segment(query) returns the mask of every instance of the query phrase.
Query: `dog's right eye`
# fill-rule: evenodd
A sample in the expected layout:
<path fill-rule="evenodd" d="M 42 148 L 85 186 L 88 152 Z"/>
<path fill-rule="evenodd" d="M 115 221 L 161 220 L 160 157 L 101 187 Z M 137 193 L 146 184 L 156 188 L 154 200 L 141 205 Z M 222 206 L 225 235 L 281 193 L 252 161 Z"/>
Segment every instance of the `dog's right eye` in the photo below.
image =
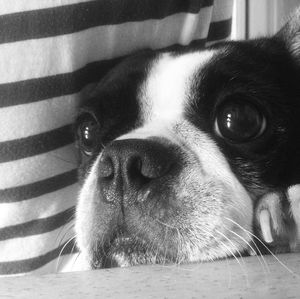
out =
<path fill-rule="evenodd" d="M 85 154 L 89 156 L 92 155 L 97 145 L 97 133 L 99 128 L 99 124 L 98 123 L 92 115 L 85 115 L 81 120 L 78 126 L 77 132 L 80 145 L 81 149 Z"/>
<path fill-rule="evenodd" d="M 214 124 L 215 128 L 215 132 L 221 137 L 234 143 L 242 143 L 250 141 L 260 136 L 265 132 L 266 126 L 266 119 L 264 115 L 261 110 L 255 105 L 247 101 L 237 100 L 229 100 L 222 104 L 218 109 Z"/>

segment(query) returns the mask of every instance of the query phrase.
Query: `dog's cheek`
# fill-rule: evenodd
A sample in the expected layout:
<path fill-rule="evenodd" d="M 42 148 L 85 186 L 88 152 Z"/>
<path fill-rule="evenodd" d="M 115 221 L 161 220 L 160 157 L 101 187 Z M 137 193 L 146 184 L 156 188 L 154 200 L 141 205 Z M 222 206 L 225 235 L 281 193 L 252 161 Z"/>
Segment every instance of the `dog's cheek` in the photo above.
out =
<path fill-rule="evenodd" d="M 76 235 L 76 241 L 81 253 L 84 257 L 89 265 L 90 264 L 92 255 L 94 241 L 99 230 L 97 218 L 101 219 L 99 213 L 98 214 L 99 209 L 95 207 L 99 204 L 98 196 L 99 196 L 97 179 L 98 173 L 98 166 L 100 155 L 94 162 L 92 166 L 85 176 L 85 179 L 80 192 L 76 209 L 75 231 Z"/>
<path fill-rule="evenodd" d="M 187 182 L 181 192 L 187 192 L 195 195 L 190 197 L 191 202 L 185 201 L 184 206 L 194 205 L 191 210 L 193 215 L 190 219 L 194 218 L 191 222 L 191 226 L 196 228 L 196 224 L 200 224 L 207 232 L 202 231 L 202 237 L 205 239 L 213 239 L 220 244 L 218 251 L 213 252 L 218 257 L 224 256 L 224 252 L 228 252 L 229 247 L 234 253 L 238 250 L 242 250 L 248 247 L 247 243 L 251 240 L 253 213 L 253 206 L 252 199 L 231 170 L 226 159 L 213 140 L 204 133 L 196 129 L 188 123 L 182 122 L 175 127 L 175 132 L 178 137 L 183 140 L 187 150 L 187 154 L 191 160 L 191 169 L 187 169 L 185 177 L 183 177 L 179 180 Z M 192 186 L 196 186 L 195 190 L 191 190 Z"/>
<path fill-rule="evenodd" d="M 91 250 L 90 245 L 91 244 L 92 232 L 90 231 L 93 227 L 92 222 L 93 224 L 93 216 L 90 212 L 95 201 L 96 181 L 96 175 L 92 170 L 87 176 L 86 180 L 83 185 L 80 192 L 78 201 L 76 209 L 76 219 L 75 223 L 76 241 L 82 255 L 84 255 L 86 259 L 89 259 L 89 254 Z"/>
<path fill-rule="evenodd" d="M 203 260 L 219 258 L 245 249 L 248 247 L 247 243 L 250 239 L 250 234 L 246 231 L 251 231 L 252 213 L 252 204 L 247 195 L 240 192 L 237 192 L 223 182 L 215 178 L 205 178 L 200 175 L 195 173 L 193 177 L 193 182 L 190 183 L 178 193 L 178 197 L 181 198 L 183 209 L 183 214 L 187 215 L 185 221 L 189 221 L 189 234 L 192 239 L 192 243 L 198 244 L 199 252 L 197 250 L 191 251 L 190 260 L 196 260 L 199 258 Z M 190 170 L 189 174 L 194 174 Z M 198 177 L 198 182 L 194 179 Z M 186 178 L 187 181 L 192 178 Z M 188 192 L 189 196 L 185 196 Z"/>

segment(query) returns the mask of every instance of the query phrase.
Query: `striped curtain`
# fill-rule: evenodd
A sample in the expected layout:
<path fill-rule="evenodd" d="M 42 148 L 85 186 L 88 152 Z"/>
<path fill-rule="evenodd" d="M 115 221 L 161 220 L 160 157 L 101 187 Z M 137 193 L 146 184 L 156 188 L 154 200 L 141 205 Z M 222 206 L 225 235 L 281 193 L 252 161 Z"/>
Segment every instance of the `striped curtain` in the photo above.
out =
<path fill-rule="evenodd" d="M 71 129 L 71 125 L 79 104 L 85 97 L 86 91 L 123 57 L 139 49 L 148 48 L 156 49 L 185 47 L 189 45 L 204 46 L 209 43 L 229 37 L 231 26 L 232 0 L 100 0 L 94 1 L 80 0 L 0 0 L 0 275 L 31 273 L 39 273 L 72 270 L 77 256 L 77 251 L 74 241 L 73 221 L 78 189 L 76 174 L 77 162 Z"/>

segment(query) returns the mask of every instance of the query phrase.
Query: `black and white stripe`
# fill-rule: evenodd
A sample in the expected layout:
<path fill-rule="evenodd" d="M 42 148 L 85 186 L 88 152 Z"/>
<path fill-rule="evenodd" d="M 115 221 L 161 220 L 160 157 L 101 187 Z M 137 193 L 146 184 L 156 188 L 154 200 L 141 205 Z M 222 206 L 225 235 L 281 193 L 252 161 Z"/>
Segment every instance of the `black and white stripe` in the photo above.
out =
<path fill-rule="evenodd" d="M 82 90 L 96 82 L 124 57 L 136 50 L 144 48 L 160 49 L 184 47 L 228 38 L 230 33 L 232 0 L 191 0 L 187 1 L 175 0 L 158 1 L 150 0 L 110 0 L 98 1 L 76 0 L 53 0 L 41 1 L 37 0 L 22 2 L 15 0 L 6 1 L 0 0 L 0 186 L 0 274 L 17 274 L 35 271 L 39 273 L 53 271 L 60 252 L 64 257 L 60 260 L 67 263 L 66 256 L 72 252 L 77 253 L 72 242 L 63 247 L 73 235 L 71 229 L 72 217 L 78 189 L 76 175 L 76 157 L 71 130 L 71 125 L 76 114 L 77 107 L 82 98 Z"/>

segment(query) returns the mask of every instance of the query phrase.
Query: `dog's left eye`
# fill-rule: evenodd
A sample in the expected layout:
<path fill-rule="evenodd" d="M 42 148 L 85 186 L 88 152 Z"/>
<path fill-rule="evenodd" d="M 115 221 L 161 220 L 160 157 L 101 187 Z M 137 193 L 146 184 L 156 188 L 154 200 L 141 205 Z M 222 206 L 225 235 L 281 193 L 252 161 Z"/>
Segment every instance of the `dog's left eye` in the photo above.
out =
<path fill-rule="evenodd" d="M 94 150 L 97 145 L 97 136 L 98 126 L 99 128 L 97 121 L 90 114 L 89 116 L 84 118 L 79 125 L 77 131 L 82 151 L 87 155 L 92 155 L 92 154 Z"/>
<path fill-rule="evenodd" d="M 215 132 L 221 137 L 235 143 L 241 143 L 249 141 L 260 136 L 265 131 L 266 127 L 266 119 L 265 117 L 258 107 L 247 101 L 237 100 L 227 101 L 221 105 L 218 109 L 214 125 Z"/>

